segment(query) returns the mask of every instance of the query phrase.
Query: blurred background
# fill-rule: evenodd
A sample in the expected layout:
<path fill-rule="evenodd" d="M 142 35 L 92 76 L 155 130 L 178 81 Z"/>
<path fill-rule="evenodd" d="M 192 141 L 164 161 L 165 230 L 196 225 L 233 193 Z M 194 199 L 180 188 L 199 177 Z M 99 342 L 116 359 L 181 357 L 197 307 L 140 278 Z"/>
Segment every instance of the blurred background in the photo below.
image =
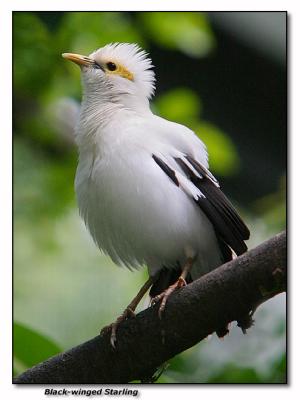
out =
<path fill-rule="evenodd" d="M 14 375 L 60 351 L 65 350 L 97 335 L 101 327 L 113 321 L 133 297 L 146 278 L 146 271 L 133 272 L 117 267 L 96 248 L 79 217 L 75 199 L 73 184 L 77 161 L 77 152 L 72 138 L 81 96 L 80 69 L 60 57 L 63 52 L 87 54 L 110 42 L 135 42 L 148 51 L 155 66 L 157 88 L 152 107 L 155 113 L 188 126 L 195 131 L 209 148 L 211 169 L 250 227 L 252 236 L 248 244 L 251 248 L 284 229 L 286 221 L 286 153 L 287 149 L 286 114 L 286 14 L 281 12 L 217 12 L 209 13 L 184 12 L 13 12 L 14 84 L 14 309 Z M 168 368 L 159 379 L 160 383 L 277 383 L 286 381 L 286 342 L 285 295 L 281 294 L 263 305 L 255 313 L 256 324 L 245 336 L 233 322 L 229 335 L 220 340 L 214 335 L 171 360 Z"/>

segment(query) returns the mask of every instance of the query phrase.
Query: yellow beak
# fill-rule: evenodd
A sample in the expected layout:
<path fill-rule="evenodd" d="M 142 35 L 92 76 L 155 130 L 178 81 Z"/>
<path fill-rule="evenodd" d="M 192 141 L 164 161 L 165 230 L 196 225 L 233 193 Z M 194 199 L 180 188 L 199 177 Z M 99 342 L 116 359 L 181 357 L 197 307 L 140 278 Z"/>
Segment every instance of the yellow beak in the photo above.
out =
<path fill-rule="evenodd" d="M 95 64 L 95 61 L 90 58 L 79 54 L 69 53 L 64 53 L 63 52 L 62 57 L 75 63 L 80 66 L 91 66 Z"/>

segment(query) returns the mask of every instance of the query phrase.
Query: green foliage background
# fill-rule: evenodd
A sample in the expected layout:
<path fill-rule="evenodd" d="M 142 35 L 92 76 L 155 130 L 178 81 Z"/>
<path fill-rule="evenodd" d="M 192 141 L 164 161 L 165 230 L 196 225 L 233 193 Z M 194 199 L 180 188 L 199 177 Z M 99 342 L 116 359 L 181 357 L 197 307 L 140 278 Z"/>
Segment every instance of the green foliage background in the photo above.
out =
<path fill-rule="evenodd" d="M 16 12 L 13 17 L 14 29 L 14 275 L 14 374 L 18 373 L 58 352 L 69 348 L 96 335 L 101 327 L 115 319 L 146 278 L 146 271 L 133 273 L 115 266 L 96 249 L 78 215 L 74 197 L 73 183 L 77 160 L 77 155 L 73 140 L 73 130 L 81 94 L 79 69 L 60 58 L 63 51 L 87 54 L 96 48 L 113 41 L 136 42 L 146 49 L 151 44 L 164 51 L 170 50 L 182 53 L 187 57 L 202 58 L 217 50 L 217 44 L 208 18 L 202 13 L 137 13 L 134 17 L 129 13 L 109 12 L 85 13 L 81 12 L 55 13 Z M 199 344 L 171 360 L 169 367 L 159 379 L 160 383 L 186 382 L 235 383 L 285 382 L 285 306 L 283 296 L 279 296 L 260 308 L 256 315 L 257 324 L 245 338 L 236 327 L 232 327 L 230 335 L 221 341 L 214 337 Z M 239 173 L 241 161 L 233 141 L 221 128 L 202 118 L 203 105 L 199 93 L 180 85 L 162 94 L 153 102 L 153 110 L 164 117 L 185 124 L 194 130 L 209 147 L 211 171 L 221 178 Z M 285 228 L 285 182 L 283 177 L 278 190 L 241 211 L 252 231 L 251 247 Z"/>

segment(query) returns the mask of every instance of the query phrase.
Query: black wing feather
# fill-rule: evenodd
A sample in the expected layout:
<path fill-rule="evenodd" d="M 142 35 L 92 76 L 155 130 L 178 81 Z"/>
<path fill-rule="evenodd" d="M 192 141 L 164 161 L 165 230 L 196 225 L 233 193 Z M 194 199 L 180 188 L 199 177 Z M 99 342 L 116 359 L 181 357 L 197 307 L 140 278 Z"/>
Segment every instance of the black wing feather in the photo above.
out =
<path fill-rule="evenodd" d="M 199 197 L 196 201 L 212 223 L 219 237 L 223 242 L 231 247 L 238 256 L 247 250 L 247 246 L 243 241 L 249 239 L 250 233 L 248 228 L 239 216 L 230 202 L 220 189 L 218 183 L 208 170 L 190 156 L 186 156 L 187 163 L 184 159 L 176 158 L 176 160 L 186 175 L 203 194 L 206 197 Z M 197 176 L 189 164 L 196 170 L 200 177 Z"/>
<path fill-rule="evenodd" d="M 233 227 L 237 229 L 244 240 L 249 239 L 250 234 L 249 230 L 245 224 L 237 213 L 234 207 L 225 195 L 220 189 L 219 186 L 209 184 L 206 186 L 212 189 L 214 197 L 213 198 L 214 201 L 232 221 L 233 223 Z M 198 173 L 205 174 L 205 170 L 207 172 L 211 182 L 214 181 L 218 185 L 217 181 L 209 171 L 207 170 L 199 163 L 191 157 L 187 156 L 187 160 L 191 163 Z"/>
<path fill-rule="evenodd" d="M 224 260 L 227 261 L 231 259 L 231 253 L 230 248 L 238 255 L 243 253 L 248 249 L 244 241 L 249 239 L 250 233 L 247 227 L 235 210 L 233 206 L 228 199 L 220 189 L 217 181 L 211 173 L 188 154 L 185 158 L 174 158 L 188 179 L 200 190 L 204 197 L 200 197 L 194 199 L 204 212 L 211 222 L 215 229 Z M 153 159 L 177 186 L 180 186 L 175 171 L 171 168 L 160 158 L 153 154 Z"/>
<path fill-rule="evenodd" d="M 176 185 L 177 186 L 179 186 L 179 183 L 177 179 L 174 171 L 160 158 L 153 154 L 152 157 L 154 160 L 160 167 L 169 177 Z"/>

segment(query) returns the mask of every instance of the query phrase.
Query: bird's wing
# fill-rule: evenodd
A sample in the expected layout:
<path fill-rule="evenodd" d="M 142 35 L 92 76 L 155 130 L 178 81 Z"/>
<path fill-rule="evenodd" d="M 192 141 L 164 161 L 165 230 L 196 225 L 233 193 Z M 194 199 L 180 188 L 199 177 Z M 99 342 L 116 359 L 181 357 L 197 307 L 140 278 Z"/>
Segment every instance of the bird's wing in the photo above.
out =
<path fill-rule="evenodd" d="M 146 127 L 151 133 L 151 147 L 155 142 L 157 146 L 157 151 L 161 152 L 164 154 L 171 154 L 175 157 L 177 153 L 188 154 L 206 168 L 208 168 L 208 157 L 205 145 L 192 130 L 180 124 L 166 120 L 155 115 L 151 120 L 151 124 Z"/>
<path fill-rule="evenodd" d="M 161 169 L 172 181 L 176 185 L 195 201 L 206 215 L 213 225 L 220 243 L 225 259 L 229 257 L 227 245 L 238 255 L 243 253 L 248 249 L 244 241 L 248 239 L 250 235 L 249 230 L 237 213 L 233 206 L 221 190 L 218 182 L 208 169 L 204 166 L 191 155 L 185 154 L 170 158 L 170 156 L 166 157 L 160 153 L 152 155 L 154 161 Z"/>

